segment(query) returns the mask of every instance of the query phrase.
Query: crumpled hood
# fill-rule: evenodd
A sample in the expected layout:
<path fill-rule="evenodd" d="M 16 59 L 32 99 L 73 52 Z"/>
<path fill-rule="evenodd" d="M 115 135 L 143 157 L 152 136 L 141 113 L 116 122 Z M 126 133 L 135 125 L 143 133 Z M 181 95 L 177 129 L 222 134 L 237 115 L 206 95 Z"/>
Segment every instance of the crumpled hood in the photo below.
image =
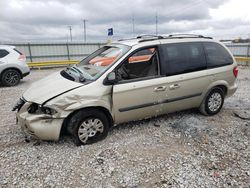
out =
<path fill-rule="evenodd" d="M 26 90 L 23 95 L 24 99 L 30 102 L 34 102 L 40 104 L 41 104 L 50 99 L 68 91 L 78 87 L 83 86 L 83 84 L 77 82 L 71 81 L 61 76 L 60 72 L 56 72 L 47 77 L 44 78 L 32 84 L 31 87 Z"/>

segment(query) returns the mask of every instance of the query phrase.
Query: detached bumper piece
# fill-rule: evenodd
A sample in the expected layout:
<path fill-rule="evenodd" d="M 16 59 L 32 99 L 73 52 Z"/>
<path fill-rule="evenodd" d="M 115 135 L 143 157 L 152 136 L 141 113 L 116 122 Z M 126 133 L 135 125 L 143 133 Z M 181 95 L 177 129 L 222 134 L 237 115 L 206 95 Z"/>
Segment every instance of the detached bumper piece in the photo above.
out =
<path fill-rule="evenodd" d="M 24 104 L 25 104 L 26 100 L 22 98 L 20 98 L 13 108 L 12 111 L 17 111 L 15 110 L 19 111 Z"/>

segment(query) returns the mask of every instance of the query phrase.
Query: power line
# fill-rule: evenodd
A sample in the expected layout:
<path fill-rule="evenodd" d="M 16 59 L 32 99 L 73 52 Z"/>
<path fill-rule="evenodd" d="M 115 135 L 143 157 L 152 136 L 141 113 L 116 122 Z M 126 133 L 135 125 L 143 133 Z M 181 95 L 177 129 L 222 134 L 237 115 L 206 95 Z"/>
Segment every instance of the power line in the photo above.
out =
<path fill-rule="evenodd" d="M 197 0 L 189 4 L 187 4 L 184 6 L 180 6 L 174 9 L 170 9 L 167 14 L 164 14 L 164 16 L 170 16 L 174 17 L 172 16 L 182 15 L 183 13 L 183 11 L 193 8 L 205 2 L 203 1 L 205 0 Z"/>

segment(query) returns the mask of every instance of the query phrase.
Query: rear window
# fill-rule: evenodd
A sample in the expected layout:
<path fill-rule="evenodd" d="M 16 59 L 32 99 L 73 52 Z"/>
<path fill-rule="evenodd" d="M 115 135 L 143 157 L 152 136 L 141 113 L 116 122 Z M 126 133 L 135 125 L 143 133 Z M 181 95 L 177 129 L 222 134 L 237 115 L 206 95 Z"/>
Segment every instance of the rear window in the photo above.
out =
<path fill-rule="evenodd" d="M 163 57 L 162 67 L 164 72 L 162 73 L 165 75 L 173 75 L 195 71 L 202 70 L 206 68 L 206 61 L 204 53 L 202 44 L 200 43 L 178 43 L 174 44 L 164 44 L 161 49 Z"/>
<path fill-rule="evenodd" d="M 207 58 L 207 67 L 209 68 L 216 67 L 220 66 L 229 65 L 233 63 L 233 60 L 231 56 L 225 48 L 219 44 L 211 42 L 205 42 L 203 43 Z"/>
<path fill-rule="evenodd" d="M 6 50 L 2 49 L 0 49 L 0 58 L 2 58 L 8 55 L 10 53 Z"/>

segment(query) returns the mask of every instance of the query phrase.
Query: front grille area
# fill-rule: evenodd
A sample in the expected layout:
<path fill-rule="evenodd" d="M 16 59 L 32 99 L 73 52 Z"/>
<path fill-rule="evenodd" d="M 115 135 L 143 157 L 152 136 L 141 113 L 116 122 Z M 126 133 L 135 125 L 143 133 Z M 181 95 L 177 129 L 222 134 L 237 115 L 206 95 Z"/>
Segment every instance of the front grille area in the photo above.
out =
<path fill-rule="evenodd" d="M 12 111 L 16 111 L 17 110 L 18 112 L 25 103 L 26 102 L 25 99 L 22 98 L 21 97 L 13 108 Z"/>

